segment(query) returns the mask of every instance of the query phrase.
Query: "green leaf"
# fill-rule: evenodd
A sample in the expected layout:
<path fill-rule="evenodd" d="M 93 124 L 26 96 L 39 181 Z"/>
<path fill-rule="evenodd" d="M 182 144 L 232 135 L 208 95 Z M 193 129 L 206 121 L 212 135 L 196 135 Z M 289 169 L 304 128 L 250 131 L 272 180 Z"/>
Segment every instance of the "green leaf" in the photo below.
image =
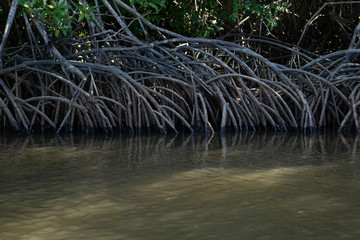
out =
<path fill-rule="evenodd" d="M 57 25 L 61 24 L 61 17 L 59 15 L 55 15 L 53 16 L 56 21 L 57 21 Z"/>
<path fill-rule="evenodd" d="M 60 8 L 61 7 L 66 3 L 64 2 L 67 0 L 59 0 L 59 4 L 58 2 Z"/>
<path fill-rule="evenodd" d="M 62 31 L 65 37 L 67 34 L 71 29 L 71 27 L 69 26 L 65 27 L 62 29 Z"/>
<path fill-rule="evenodd" d="M 60 32 L 60 30 L 56 29 L 58 30 L 55 30 L 55 35 L 58 39 Z"/>
<path fill-rule="evenodd" d="M 48 15 L 51 16 L 52 14 L 52 12 L 53 10 L 49 8 L 48 8 L 44 9 L 44 11 L 40 14 L 44 15 Z"/>
<path fill-rule="evenodd" d="M 130 5 L 135 5 L 136 1 L 137 0 L 130 0 Z"/>
<path fill-rule="evenodd" d="M 56 15 L 63 16 L 67 14 L 66 11 L 63 10 L 65 9 L 57 8 L 53 10 L 53 15 Z"/>
<path fill-rule="evenodd" d="M 163 0 L 158 3 L 160 6 L 165 8 L 166 7 L 165 2 L 165 0 Z"/>
<path fill-rule="evenodd" d="M 159 10 L 158 6 L 154 3 L 150 3 L 150 6 L 155 9 L 156 13 L 160 12 L 159 11 Z"/>
<path fill-rule="evenodd" d="M 97 10 L 94 6 L 90 6 L 88 10 L 89 12 L 93 12 L 93 13 L 97 12 Z"/>
<path fill-rule="evenodd" d="M 78 22 L 80 22 L 84 19 L 85 15 L 86 14 L 80 14 L 79 19 L 78 17 Z"/>
<path fill-rule="evenodd" d="M 42 21 L 45 21 L 46 17 L 46 15 L 42 12 L 41 14 L 40 12 L 40 17 Z"/>
<path fill-rule="evenodd" d="M 38 0 L 32 0 L 30 4 L 32 8 L 34 6 L 35 4 L 35 2 L 36 4 Z"/>
<path fill-rule="evenodd" d="M 23 6 L 26 8 L 30 8 L 30 6 L 28 2 L 24 2 Z"/>

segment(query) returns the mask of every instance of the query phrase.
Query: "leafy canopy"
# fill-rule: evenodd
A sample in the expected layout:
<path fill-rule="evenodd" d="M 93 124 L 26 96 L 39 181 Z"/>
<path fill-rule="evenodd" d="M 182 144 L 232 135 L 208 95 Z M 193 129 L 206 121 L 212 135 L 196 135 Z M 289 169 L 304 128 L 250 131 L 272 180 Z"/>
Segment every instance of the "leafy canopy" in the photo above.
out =
<path fill-rule="evenodd" d="M 44 22 L 46 27 L 50 33 L 53 32 L 57 38 L 60 36 L 60 31 L 65 37 L 69 31 L 72 30 L 72 22 L 80 23 L 85 20 L 94 21 L 91 17 L 91 13 L 96 12 L 96 8 L 92 6 L 85 6 L 80 2 L 77 3 L 75 7 L 70 5 L 66 4 L 66 0 L 57 0 L 59 1 L 51 0 L 32 0 L 31 2 L 26 0 L 19 0 L 19 4 L 24 7 L 22 13 L 27 13 L 39 18 Z"/>
<path fill-rule="evenodd" d="M 255 0 L 245 1 L 245 3 L 240 3 L 236 0 L 233 0 L 233 13 L 230 18 L 233 20 L 236 18 L 240 11 L 245 17 L 256 18 L 266 22 L 272 31 L 277 26 L 278 20 L 280 20 L 279 13 L 289 13 L 289 8 L 293 5 L 289 2 L 280 0 L 276 1 L 272 1 L 270 4 L 266 4 L 264 0 Z"/>
<path fill-rule="evenodd" d="M 190 4 L 188 0 L 124 0 L 124 2 L 136 8 L 138 12 L 144 16 L 153 23 L 184 35 L 192 37 L 202 37 L 207 38 L 212 37 L 224 29 L 226 20 L 236 21 L 238 19 L 246 17 L 262 20 L 269 26 L 271 30 L 277 26 L 281 13 L 289 13 L 289 9 L 292 5 L 287 1 L 279 0 L 268 3 L 264 0 L 253 0 L 245 1 L 233 0 L 233 11 L 230 15 L 224 8 L 218 0 L 204 0 L 196 7 Z M 26 13 L 38 18 L 45 23 L 46 29 L 58 39 L 61 33 L 64 37 L 76 26 L 86 21 L 93 21 L 91 14 L 97 11 L 95 7 L 91 6 L 89 1 L 85 1 L 89 5 L 85 5 L 78 1 L 71 2 L 70 6 L 66 0 L 18 0 L 23 9 L 22 13 Z M 141 27 L 136 23 L 131 26 L 134 33 L 142 34 Z"/>

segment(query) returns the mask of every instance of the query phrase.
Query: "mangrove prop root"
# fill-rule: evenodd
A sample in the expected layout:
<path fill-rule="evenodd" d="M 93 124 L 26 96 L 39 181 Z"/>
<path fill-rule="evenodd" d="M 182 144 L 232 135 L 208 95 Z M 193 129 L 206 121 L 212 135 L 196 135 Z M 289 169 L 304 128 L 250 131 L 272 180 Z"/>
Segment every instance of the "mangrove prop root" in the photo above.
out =
<path fill-rule="evenodd" d="M 343 130 L 353 127 L 360 131 L 360 66 L 358 57 L 360 50 L 353 47 L 324 56 L 319 56 L 276 42 L 246 39 L 260 45 L 265 49 L 275 49 L 288 54 L 278 62 L 270 60 L 241 44 L 245 41 L 233 42 L 211 39 L 188 38 L 153 25 L 133 8 L 118 0 L 103 0 L 104 7 L 91 16 L 96 19 L 91 23 L 92 35 L 79 38 L 74 32 L 67 39 L 64 35 L 62 41 L 52 40 L 43 23 L 33 16 L 24 15 L 27 41 L 21 46 L 3 50 L 15 15 L 11 11 L 0 47 L 0 114 L 2 125 L 30 131 L 33 126 L 51 127 L 56 130 L 80 128 L 99 128 L 109 131 L 116 129 L 127 129 L 132 131 L 153 128 L 165 133 L 170 130 L 176 132 L 184 127 L 190 131 L 199 130 L 213 135 L 215 130 L 270 128 L 281 132 L 291 128 L 305 130 L 331 126 Z M 161 40 L 147 41 L 135 37 L 130 26 L 134 21 L 140 22 L 147 40 L 152 33 Z M 357 39 L 358 31 L 354 31 L 352 47 Z M 119 7 L 128 13 L 126 17 L 120 14 Z M 103 19 L 111 19 L 118 24 L 109 24 Z M 16 10 L 18 1 L 13 1 L 12 10 Z"/>

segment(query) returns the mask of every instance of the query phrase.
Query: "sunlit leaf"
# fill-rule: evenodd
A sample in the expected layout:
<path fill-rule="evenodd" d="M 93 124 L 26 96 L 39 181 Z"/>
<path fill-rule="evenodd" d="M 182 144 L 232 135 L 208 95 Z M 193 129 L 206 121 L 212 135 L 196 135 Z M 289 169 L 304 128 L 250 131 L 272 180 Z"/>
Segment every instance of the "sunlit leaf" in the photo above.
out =
<path fill-rule="evenodd" d="M 28 2 L 24 2 L 23 6 L 26 8 L 30 8 L 30 6 Z"/>

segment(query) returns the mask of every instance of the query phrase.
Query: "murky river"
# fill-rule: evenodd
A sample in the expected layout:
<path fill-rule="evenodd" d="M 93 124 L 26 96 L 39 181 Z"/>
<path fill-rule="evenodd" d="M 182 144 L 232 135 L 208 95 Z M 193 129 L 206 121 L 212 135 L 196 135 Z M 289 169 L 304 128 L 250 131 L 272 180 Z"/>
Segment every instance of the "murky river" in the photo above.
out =
<path fill-rule="evenodd" d="M 219 240 L 293 240 L 319 240 L 360 239 L 360 145 L 358 136 L 342 136 L 331 134 L 311 136 L 248 134 L 207 137 L 203 136 L 183 136 L 101 137 L 79 136 L 68 137 L 42 136 L 11 136 L 7 134 L 0 137 L 0 240 L 7 240 L 111 240 L 175 240 L 179 239 L 190 240 L 214 239 Z"/>

